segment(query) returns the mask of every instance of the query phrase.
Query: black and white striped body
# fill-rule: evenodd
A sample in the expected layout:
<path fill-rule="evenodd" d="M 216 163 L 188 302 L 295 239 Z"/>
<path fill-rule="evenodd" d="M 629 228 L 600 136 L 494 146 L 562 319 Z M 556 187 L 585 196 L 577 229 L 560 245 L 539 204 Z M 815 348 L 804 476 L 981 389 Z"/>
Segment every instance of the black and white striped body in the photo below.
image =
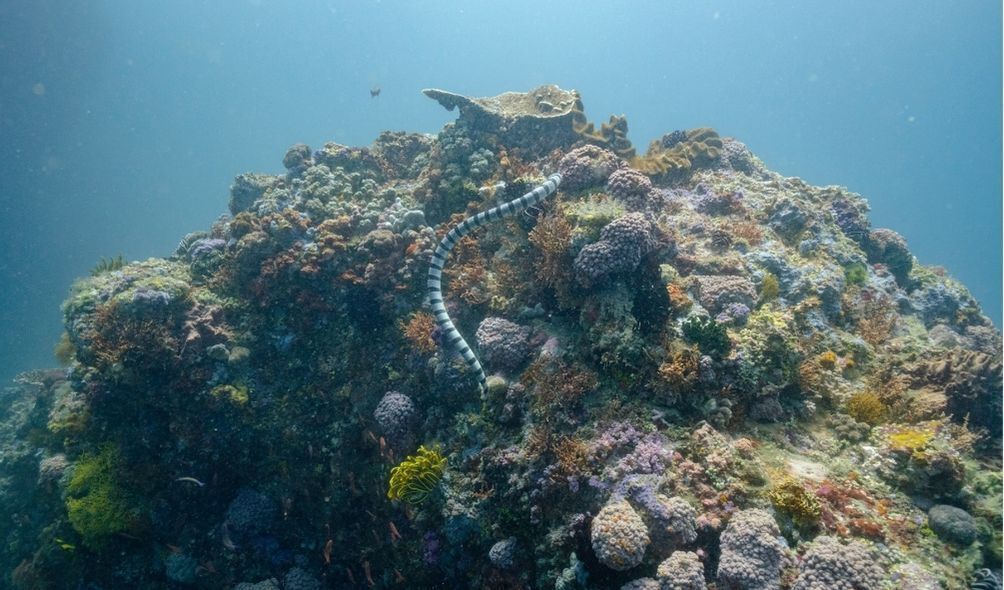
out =
<path fill-rule="evenodd" d="M 514 215 L 541 202 L 556 191 L 561 180 L 561 174 L 553 174 L 541 185 L 517 199 L 502 204 L 489 210 L 467 218 L 449 231 L 437 247 L 432 256 L 428 273 L 427 281 L 430 303 L 445 344 L 458 350 L 470 368 L 477 376 L 482 394 L 487 390 L 486 377 L 481 364 L 470 347 L 453 324 L 444 305 L 441 282 L 443 268 L 447 257 L 457 242 L 477 228 L 493 221 Z"/>

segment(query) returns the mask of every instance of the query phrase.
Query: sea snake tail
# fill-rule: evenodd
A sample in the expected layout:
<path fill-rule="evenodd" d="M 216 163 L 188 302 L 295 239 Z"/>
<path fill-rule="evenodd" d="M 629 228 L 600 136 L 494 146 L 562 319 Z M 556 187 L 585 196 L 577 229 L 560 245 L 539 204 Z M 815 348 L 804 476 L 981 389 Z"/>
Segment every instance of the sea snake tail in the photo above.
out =
<path fill-rule="evenodd" d="M 489 222 L 512 216 L 544 200 L 556 191 L 561 181 L 561 174 L 553 174 L 542 184 L 519 198 L 467 218 L 449 231 L 441 241 L 432 255 L 427 278 L 429 301 L 446 345 L 456 348 L 460 353 L 469 367 L 477 376 L 482 396 L 487 392 L 486 376 L 480 362 L 451 320 L 444 304 L 441 283 L 442 272 L 447 257 L 457 242 L 477 228 Z"/>

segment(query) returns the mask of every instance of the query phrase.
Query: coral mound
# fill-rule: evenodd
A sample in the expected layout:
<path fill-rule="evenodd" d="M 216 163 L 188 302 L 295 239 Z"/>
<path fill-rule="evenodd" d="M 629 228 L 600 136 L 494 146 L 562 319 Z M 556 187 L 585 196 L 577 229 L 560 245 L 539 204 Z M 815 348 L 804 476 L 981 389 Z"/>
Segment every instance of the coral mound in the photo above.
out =
<path fill-rule="evenodd" d="M 948 270 L 922 264 L 895 230 L 871 227 L 866 199 L 839 186 L 819 187 L 773 172 L 744 144 L 705 128 L 667 133 L 639 157 L 621 115 L 594 126 L 576 92 L 547 87 L 478 100 L 436 90 L 426 93 L 460 115 L 435 135 L 385 131 L 367 147 L 296 144 L 276 156 L 282 174 L 241 174 L 218 200 L 231 214 L 183 237 L 171 256 L 141 261 L 105 260 L 72 286 L 62 309 L 65 331 L 56 351 L 65 368 L 24 373 L 0 395 L 0 510 L 9 520 L 0 549 L 2 588 L 181 588 L 267 589 L 376 588 L 738 589 L 991 588 L 1001 565 L 1001 335 Z M 429 302 L 429 268 L 438 244 L 463 220 L 520 198 L 554 174 L 563 175 L 557 191 L 508 217 L 491 216 L 458 235 L 442 270 L 441 310 Z M 451 345 L 460 333 L 491 373 L 482 396 L 478 373 Z M 445 333 L 435 320 L 446 312 L 458 331 Z"/>

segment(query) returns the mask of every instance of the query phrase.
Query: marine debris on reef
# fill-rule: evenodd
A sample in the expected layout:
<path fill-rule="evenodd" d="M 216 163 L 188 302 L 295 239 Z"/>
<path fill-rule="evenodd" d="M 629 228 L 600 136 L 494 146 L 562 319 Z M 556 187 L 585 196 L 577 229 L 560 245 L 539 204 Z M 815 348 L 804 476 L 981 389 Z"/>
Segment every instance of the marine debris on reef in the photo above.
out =
<path fill-rule="evenodd" d="M 435 136 L 386 131 L 369 147 L 293 145 L 284 156 L 285 175 L 241 174 L 231 186 L 228 217 L 185 237 L 170 258 L 108 264 L 74 284 L 63 307 L 66 333 L 56 350 L 69 369 L 25 373 L 0 396 L 0 507 L 9 519 L 0 548 L 1 588 L 305 588 L 872 589 L 999 588 L 1001 561 L 1001 338 L 967 290 L 942 269 L 921 265 L 894 231 L 870 226 L 865 199 L 839 186 L 819 187 L 772 172 L 741 142 L 706 128 L 668 133 L 637 155 L 622 116 L 595 128 L 576 93 L 549 86 L 488 99 L 425 91 L 460 116 Z M 484 376 L 458 354 L 444 316 L 473 338 Z M 445 297 L 430 296 L 429 264 L 447 286 Z"/>

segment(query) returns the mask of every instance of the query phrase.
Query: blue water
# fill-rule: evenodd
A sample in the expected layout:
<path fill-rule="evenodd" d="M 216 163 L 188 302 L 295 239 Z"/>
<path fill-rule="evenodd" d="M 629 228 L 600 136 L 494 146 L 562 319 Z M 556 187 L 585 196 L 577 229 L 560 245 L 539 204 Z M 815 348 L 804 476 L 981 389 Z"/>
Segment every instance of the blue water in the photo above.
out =
<path fill-rule="evenodd" d="M 130 259 L 168 255 L 186 232 L 205 227 L 226 209 L 229 182 L 243 171 L 280 172 L 284 149 L 294 142 L 366 145 L 385 129 L 435 132 L 454 115 L 419 93 L 433 86 L 481 97 L 551 83 L 580 90 L 591 120 L 626 113 L 636 146 L 675 129 L 708 125 L 745 142 L 773 169 L 819 184 L 842 184 L 870 199 L 873 223 L 902 233 L 922 263 L 942 265 L 969 286 L 998 326 L 1001 319 L 1001 5 L 991 1 L 715 2 L 351 2 L 240 0 L 137 2 L 133 0 L 2 0 L 0 14 L 0 379 L 32 367 L 52 365 L 51 350 L 60 333 L 59 305 L 74 277 L 86 274 L 99 258 L 121 253 Z M 383 91 L 375 100 L 368 91 L 377 84 Z"/>

